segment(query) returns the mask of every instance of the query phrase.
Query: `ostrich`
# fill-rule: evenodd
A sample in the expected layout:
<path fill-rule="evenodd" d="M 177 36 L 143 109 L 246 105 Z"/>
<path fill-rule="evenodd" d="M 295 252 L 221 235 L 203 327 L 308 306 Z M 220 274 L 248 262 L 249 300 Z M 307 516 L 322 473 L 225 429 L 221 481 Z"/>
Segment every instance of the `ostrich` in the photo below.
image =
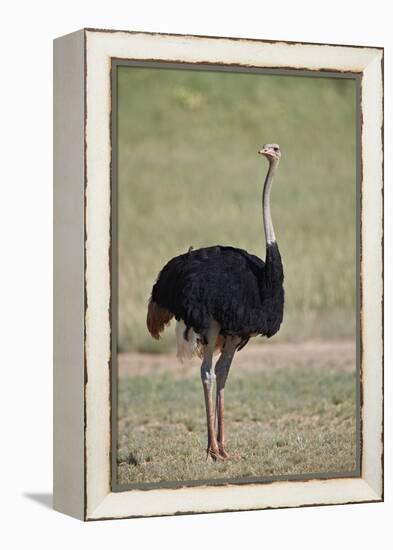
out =
<path fill-rule="evenodd" d="M 262 192 L 263 223 L 266 242 L 266 256 L 265 261 L 239 248 L 218 245 L 189 251 L 173 258 L 163 267 L 153 287 L 147 313 L 147 326 L 150 334 L 158 340 L 161 332 L 174 316 L 177 322 L 176 331 L 178 358 L 182 360 L 196 354 L 202 359 L 201 374 L 206 409 L 208 442 L 206 455 L 214 460 L 229 458 L 225 447 L 224 424 L 224 388 L 235 352 L 243 348 L 253 336 L 261 335 L 270 338 L 279 330 L 283 317 L 284 296 L 283 281 L 283 268 L 272 222 L 270 206 L 270 194 L 274 175 L 281 157 L 280 147 L 276 144 L 266 144 L 258 153 L 268 158 L 269 166 Z M 221 353 L 213 369 L 213 354 L 217 350 Z M 216 387 L 215 404 L 213 397 L 215 383 Z"/>

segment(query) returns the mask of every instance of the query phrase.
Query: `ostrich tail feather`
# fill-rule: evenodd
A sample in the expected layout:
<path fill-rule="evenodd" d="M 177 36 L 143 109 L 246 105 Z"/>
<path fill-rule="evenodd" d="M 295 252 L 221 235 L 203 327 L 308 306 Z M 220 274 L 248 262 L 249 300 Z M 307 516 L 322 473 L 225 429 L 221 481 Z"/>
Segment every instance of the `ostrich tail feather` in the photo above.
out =
<path fill-rule="evenodd" d="M 147 320 L 147 327 L 152 337 L 158 340 L 160 338 L 160 334 L 170 322 L 173 316 L 173 314 L 166 309 L 161 307 L 157 305 L 154 301 L 150 300 L 148 305 Z"/>

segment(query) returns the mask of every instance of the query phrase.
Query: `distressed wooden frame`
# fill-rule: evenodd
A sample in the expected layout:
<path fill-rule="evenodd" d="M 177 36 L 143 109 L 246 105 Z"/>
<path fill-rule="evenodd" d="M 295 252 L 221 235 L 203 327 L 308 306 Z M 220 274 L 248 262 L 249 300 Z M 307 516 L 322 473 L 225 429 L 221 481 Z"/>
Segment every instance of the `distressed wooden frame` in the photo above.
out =
<path fill-rule="evenodd" d="M 164 515 L 378 501 L 383 499 L 383 117 L 383 48 L 280 42 L 227 38 L 156 34 L 85 29 L 54 40 L 54 163 L 55 265 L 54 358 L 54 509 L 84 520 Z M 111 68 L 113 59 L 152 62 L 207 64 L 286 71 L 352 73 L 359 76 L 360 85 L 360 289 L 361 465 L 359 477 L 298 481 L 284 480 L 238 485 L 214 486 L 202 485 L 172 489 L 131 490 L 119 492 L 111 491 L 111 275 Z"/>

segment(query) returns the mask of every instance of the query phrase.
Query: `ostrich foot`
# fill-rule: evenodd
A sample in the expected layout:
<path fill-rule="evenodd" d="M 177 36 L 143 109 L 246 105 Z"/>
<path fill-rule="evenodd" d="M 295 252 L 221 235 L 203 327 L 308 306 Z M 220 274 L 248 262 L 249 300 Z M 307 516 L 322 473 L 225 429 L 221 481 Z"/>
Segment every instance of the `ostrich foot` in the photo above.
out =
<path fill-rule="evenodd" d="M 224 459 L 220 452 L 220 450 L 218 446 L 216 445 L 210 445 L 207 449 L 207 455 L 206 457 L 207 461 L 210 457 L 213 461 L 222 460 Z"/>
<path fill-rule="evenodd" d="M 219 445 L 219 451 L 221 459 L 226 460 L 230 458 L 230 456 L 223 445 Z"/>

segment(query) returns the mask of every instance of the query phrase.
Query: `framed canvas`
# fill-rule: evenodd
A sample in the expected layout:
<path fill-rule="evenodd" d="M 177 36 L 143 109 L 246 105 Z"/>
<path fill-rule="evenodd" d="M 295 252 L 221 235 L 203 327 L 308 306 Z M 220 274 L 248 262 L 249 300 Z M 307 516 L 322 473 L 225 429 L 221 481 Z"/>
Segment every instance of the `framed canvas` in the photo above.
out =
<path fill-rule="evenodd" d="M 54 508 L 82 520 L 91 520 L 382 501 L 383 489 L 383 48 L 85 29 L 54 40 Z M 214 371 L 213 348 L 220 354 Z M 224 442 L 224 385 L 226 393 Z M 263 208 L 259 203 L 263 184 Z"/>

